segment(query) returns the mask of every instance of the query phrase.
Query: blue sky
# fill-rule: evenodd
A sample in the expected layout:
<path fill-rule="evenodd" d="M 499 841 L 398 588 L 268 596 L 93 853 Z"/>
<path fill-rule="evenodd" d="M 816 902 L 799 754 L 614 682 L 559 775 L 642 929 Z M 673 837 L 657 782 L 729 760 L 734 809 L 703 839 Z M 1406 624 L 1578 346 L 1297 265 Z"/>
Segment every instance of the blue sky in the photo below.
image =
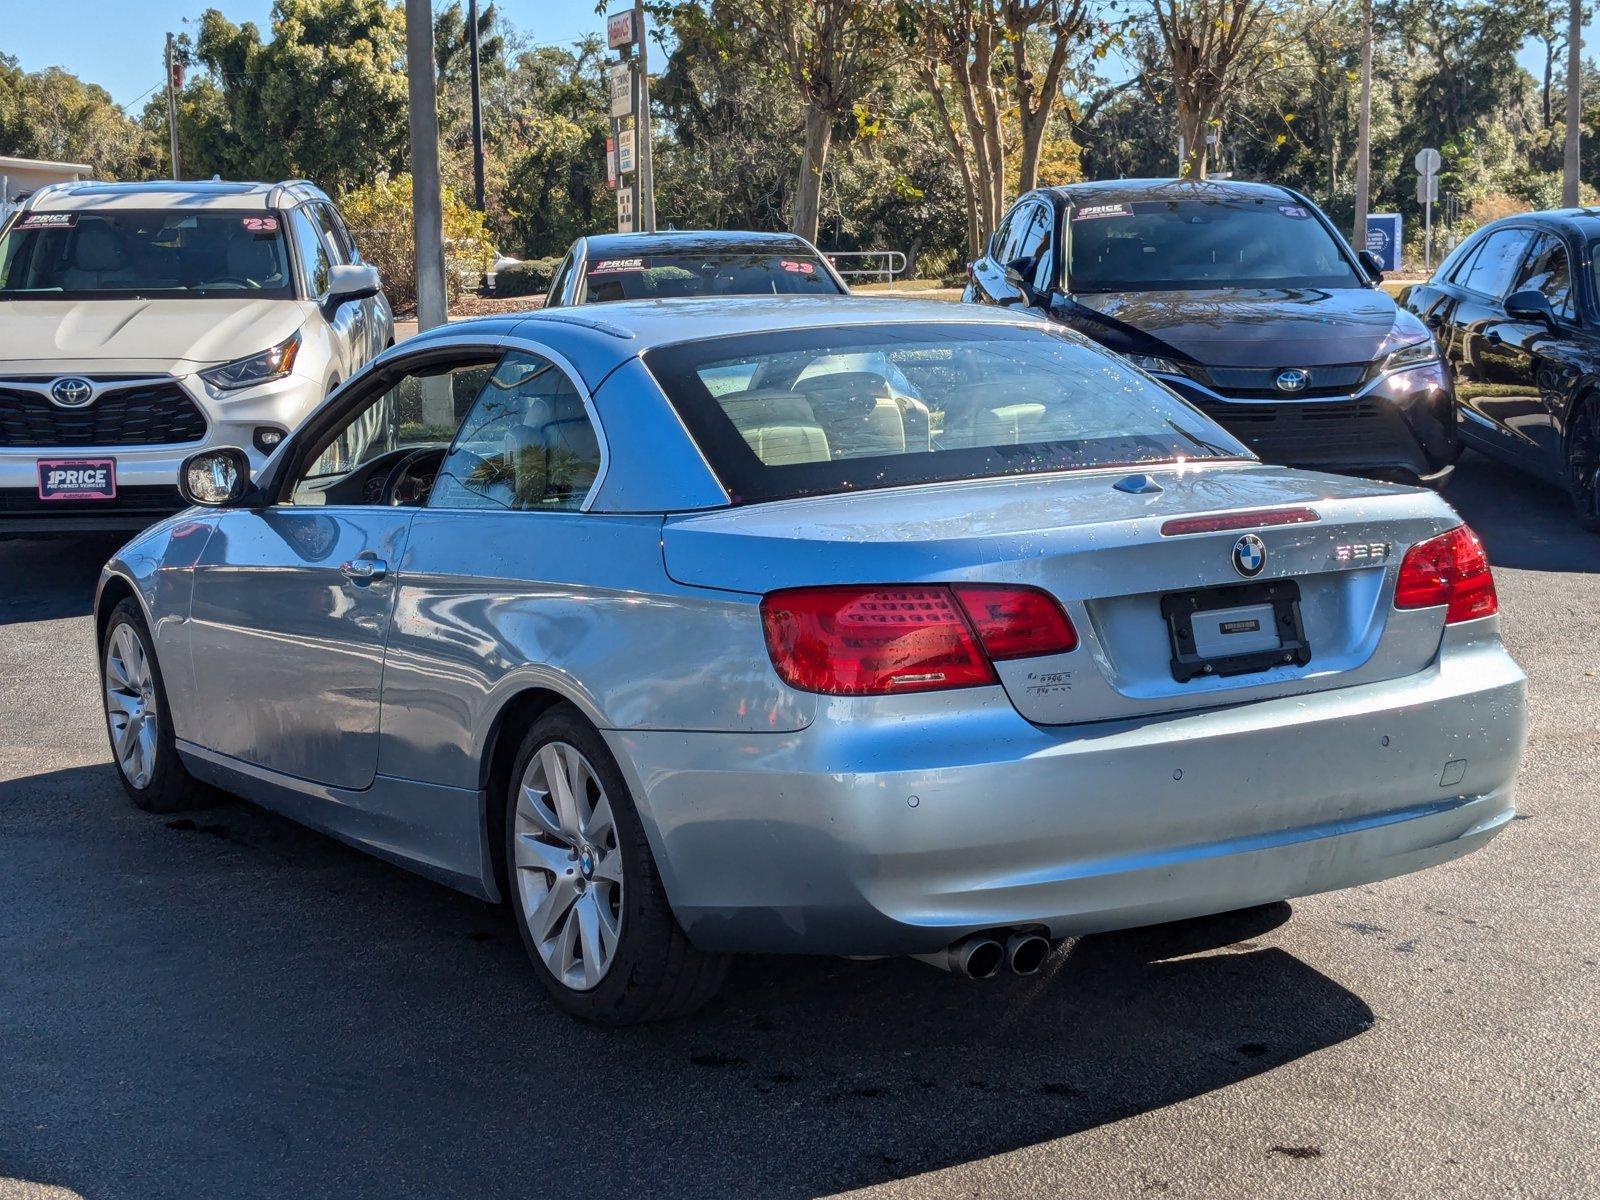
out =
<path fill-rule="evenodd" d="M 220 8 L 234 22 L 253 21 L 266 29 L 273 0 L 0 0 L 0 52 L 17 57 L 24 69 L 31 71 L 59 64 L 87 81 L 104 85 L 116 101 L 136 114 L 142 107 L 142 97 L 161 83 L 165 33 L 184 31 L 183 18 L 195 19 L 208 7 Z M 595 0 L 499 0 L 499 7 L 513 27 L 536 42 L 568 43 L 588 32 L 603 32 L 603 18 L 595 14 Z M 437 9 L 448 0 L 433 0 Z"/>
<path fill-rule="evenodd" d="M 265 28 L 272 0 L 123 0 L 0 0 L 6 18 L 0 25 L 0 52 L 16 56 L 27 71 L 60 64 L 84 79 L 107 87 L 115 100 L 137 114 L 146 95 L 161 83 L 164 33 L 184 30 L 183 18 L 196 18 L 206 7 L 218 7 L 236 22 L 252 20 Z M 602 31 L 595 0 L 499 0 L 501 11 L 520 33 L 538 43 L 568 43 L 588 32 Z M 1600 55 L 1600 22 L 1590 22 L 1585 37 L 1585 57 Z M 1525 52 L 1522 63 L 1532 71 L 1539 70 L 1538 56 Z"/>

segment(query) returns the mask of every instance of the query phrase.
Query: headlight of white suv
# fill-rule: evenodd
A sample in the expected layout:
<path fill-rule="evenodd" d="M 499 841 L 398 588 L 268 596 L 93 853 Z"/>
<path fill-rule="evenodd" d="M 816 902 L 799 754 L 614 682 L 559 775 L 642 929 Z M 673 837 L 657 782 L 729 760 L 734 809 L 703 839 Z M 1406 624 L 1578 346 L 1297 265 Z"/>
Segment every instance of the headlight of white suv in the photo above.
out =
<path fill-rule="evenodd" d="M 269 382 L 290 374 L 302 340 L 301 333 L 297 331 L 288 338 L 263 352 L 199 372 L 200 378 L 214 391 L 225 392 Z"/>
<path fill-rule="evenodd" d="M 1439 361 L 1439 353 L 1437 344 L 1431 336 L 1423 340 L 1400 348 L 1387 355 L 1379 364 L 1379 373 L 1430 364 Z"/>

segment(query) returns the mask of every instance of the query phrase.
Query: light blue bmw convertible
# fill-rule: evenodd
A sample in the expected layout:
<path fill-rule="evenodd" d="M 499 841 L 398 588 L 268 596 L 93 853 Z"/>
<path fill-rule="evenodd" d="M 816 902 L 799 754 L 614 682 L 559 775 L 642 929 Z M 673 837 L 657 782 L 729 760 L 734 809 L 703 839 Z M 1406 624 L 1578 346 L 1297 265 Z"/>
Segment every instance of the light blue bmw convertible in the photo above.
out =
<path fill-rule="evenodd" d="M 1496 592 L 1481 544 L 1444 501 L 1427 491 L 1263 466 L 1221 428 L 1118 357 L 1024 314 L 879 299 L 801 297 L 635 302 L 460 323 L 404 341 L 332 395 L 252 479 L 242 453 L 209 449 L 185 463 L 181 486 L 194 507 L 135 538 L 106 565 L 95 606 L 113 760 L 138 806 L 167 812 L 222 787 L 512 911 L 539 977 L 563 1009 L 615 1025 L 688 1013 L 713 995 L 733 952 L 917 956 L 972 977 L 1035 972 L 1062 937 L 1240 908 L 1399 875 L 1474 851 L 1507 824 L 1524 732 L 1524 678 L 1499 639 Z"/>

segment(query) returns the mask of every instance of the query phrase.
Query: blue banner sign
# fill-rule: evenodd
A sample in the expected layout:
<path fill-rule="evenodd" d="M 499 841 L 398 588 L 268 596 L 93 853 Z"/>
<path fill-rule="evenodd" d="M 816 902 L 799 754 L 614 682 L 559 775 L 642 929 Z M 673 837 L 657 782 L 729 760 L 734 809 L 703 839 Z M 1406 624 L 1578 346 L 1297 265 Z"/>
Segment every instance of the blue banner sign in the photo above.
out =
<path fill-rule="evenodd" d="M 1377 258 L 1386 274 L 1396 272 L 1400 269 L 1403 224 L 1401 214 L 1396 213 L 1368 214 L 1366 248 Z"/>

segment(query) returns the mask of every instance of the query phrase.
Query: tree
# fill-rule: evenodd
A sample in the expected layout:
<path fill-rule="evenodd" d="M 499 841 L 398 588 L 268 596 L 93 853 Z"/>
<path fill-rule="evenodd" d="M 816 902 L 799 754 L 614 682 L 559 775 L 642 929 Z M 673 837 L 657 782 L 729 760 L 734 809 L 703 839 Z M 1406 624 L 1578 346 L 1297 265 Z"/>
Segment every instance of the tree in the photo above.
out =
<path fill-rule="evenodd" d="M 1150 0 L 1159 36 L 1167 54 L 1181 146 L 1180 174 L 1187 178 L 1205 178 L 1208 160 L 1208 137 L 1218 129 L 1228 105 L 1253 86 L 1270 66 L 1277 48 L 1272 34 L 1277 16 L 1273 0 Z"/>
<path fill-rule="evenodd" d="M 58 66 L 31 73 L 22 72 L 15 59 L 0 54 L 0 154 L 86 163 L 97 177 L 116 179 L 148 178 L 159 169 L 162 159 L 161 143 L 123 113 L 103 88 L 85 82 Z"/>
<path fill-rule="evenodd" d="M 732 0 L 712 7 L 743 21 L 778 48 L 803 108 L 803 144 L 791 228 L 805 238 L 816 239 L 819 219 L 822 181 L 836 122 L 867 94 L 889 62 L 894 10 L 891 0 Z"/>
<path fill-rule="evenodd" d="M 180 138 L 191 173 L 239 178 L 308 177 L 328 189 L 343 190 L 401 170 L 407 159 L 407 96 L 404 11 L 384 0 L 275 0 L 271 17 L 271 40 L 264 42 L 254 23 L 235 25 L 216 9 L 207 9 L 188 55 L 205 70 L 188 85 L 180 101 Z"/>

